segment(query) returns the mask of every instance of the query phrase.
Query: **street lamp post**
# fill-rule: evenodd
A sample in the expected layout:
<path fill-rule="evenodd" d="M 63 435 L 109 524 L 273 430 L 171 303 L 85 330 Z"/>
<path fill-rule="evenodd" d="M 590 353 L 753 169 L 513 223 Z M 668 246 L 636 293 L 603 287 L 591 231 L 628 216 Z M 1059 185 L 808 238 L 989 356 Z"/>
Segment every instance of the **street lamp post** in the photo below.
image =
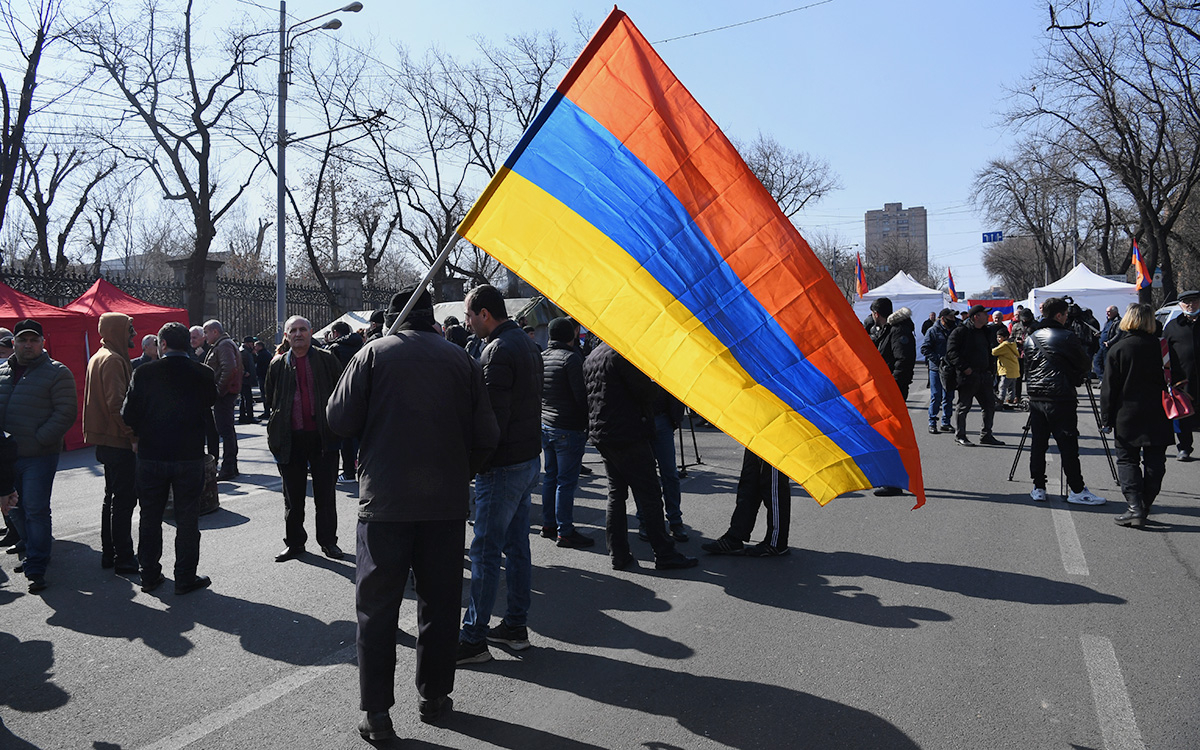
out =
<path fill-rule="evenodd" d="M 286 125 L 286 105 L 288 78 L 290 71 L 288 62 L 291 45 L 288 37 L 289 33 L 316 20 L 338 12 L 357 12 L 363 9 L 362 2 L 353 2 L 341 8 L 330 11 L 290 26 L 286 26 L 286 0 L 281 0 L 280 5 L 277 155 L 277 259 L 276 282 L 276 315 L 277 319 L 275 343 L 279 344 L 282 340 L 286 309 L 285 207 L 286 193 L 286 147 L 288 140 Z M 333 19 L 322 25 L 307 29 L 292 37 L 292 41 L 304 34 L 320 30 L 337 30 L 343 23 L 338 19 Z"/>

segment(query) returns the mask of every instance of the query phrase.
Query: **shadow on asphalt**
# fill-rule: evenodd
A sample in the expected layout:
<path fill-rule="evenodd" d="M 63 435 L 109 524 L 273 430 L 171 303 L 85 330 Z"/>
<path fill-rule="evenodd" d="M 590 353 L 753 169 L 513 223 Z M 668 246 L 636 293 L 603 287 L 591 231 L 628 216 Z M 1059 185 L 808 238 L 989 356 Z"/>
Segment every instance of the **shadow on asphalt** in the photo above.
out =
<path fill-rule="evenodd" d="M 0 746 L 6 750 L 40 750 L 37 746 L 13 735 L 4 723 L 2 717 L 0 717 Z"/>
<path fill-rule="evenodd" d="M 0 704 L 25 713 L 44 712 L 59 708 L 69 702 L 70 695 L 52 681 L 54 661 L 53 643 L 41 640 L 21 642 L 18 638 L 10 634 L 0 632 L 0 664 L 4 665 L 6 677 L 0 684 Z M 33 746 L 29 745 L 8 744 L 15 739 L 0 722 L 0 748 Z"/>
<path fill-rule="evenodd" d="M 874 714 L 796 690 L 754 682 L 688 674 L 682 671 L 641 665 L 593 654 L 539 648 L 519 655 L 517 661 L 503 661 L 504 676 L 565 692 L 625 710 L 668 717 L 706 742 L 733 748 L 779 747 L 784 737 L 789 748 L 820 748 L 898 750 L 919 748 L 903 731 Z M 524 727 L 468 715 L 452 714 L 443 727 L 503 748 L 590 748 L 596 746 L 571 741 Z M 637 738 L 637 746 L 652 748 L 675 748 L 650 735 Z"/>
<path fill-rule="evenodd" d="M 140 591 L 136 575 L 126 580 L 96 566 L 92 572 L 81 562 L 73 563 L 73 575 L 66 575 L 67 564 L 58 566 L 65 574 L 48 580 L 51 585 L 40 595 L 53 612 L 46 624 L 98 637 L 140 641 L 165 657 L 176 658 L 189 654 L 194 644 L 185 634 L 199 625 L 237 636 L 244 650 L 272 660 L 307 667 L 327 656 L 325 644 L 354 640 L 355 623 L 343 620 L 327 624 L 307 614 L 271 605 L 225 596 L 212 588 L 176 597 L 171 578 L 150 595 L 168 605 L 166 611 L 144 605 L 135 599 Z M 62 540 L 55 542 L 55 558 L 95 554 L 88 546 Z M 25 670 L 18 670 L 9 685 L 24 683 Z M 219 590 L 220 579 L 213 583 Z"/>

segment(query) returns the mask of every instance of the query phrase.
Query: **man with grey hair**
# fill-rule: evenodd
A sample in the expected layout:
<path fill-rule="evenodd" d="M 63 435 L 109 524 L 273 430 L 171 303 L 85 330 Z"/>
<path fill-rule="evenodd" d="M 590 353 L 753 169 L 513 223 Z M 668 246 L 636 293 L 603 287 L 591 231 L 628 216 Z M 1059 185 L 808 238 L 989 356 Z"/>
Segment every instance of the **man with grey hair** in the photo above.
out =
<path fill-rule="evenodd" d="M 331 559 L 342 559 L 343 553 L 337 544 L 337 522 L 335 494 L 339 439 L 330 429 L 325 408 L 341 375 L 343 365 L 335 355 L 312 345 L 312 327 L 308 319 L 294 315 L 285 322 L 285 333 L 290 349 L 270 363 L 263 389 L 264 400 L 271 413 L 267 429 L 268 443 L 283 481 L 282 489 L 285 505 L 285 547 L 275 558 L 276 563 L 298 558 L 305 550 L 307 535 L 304 525 L 306 487 L 311 472 L 316 520 L 316 539 L 323 553 Z"/>
<path fill-rule="evenodd" d="M 237 347 L 220 322 L 214 319 L 206 322 L 201 330 L 209 347 L 204 361 L 215 373 L 217 398 L 213 408 L 215 426 L 223 444 L 222 462 L 218 480 L 229 480 L 239 475 L 237 464 L 238 446 L 234 415 L 234 410 L 241 390 L 242 370 Z"/>
<path fill-rule="evenodd" d="M 136 369 L 142 365 L 159 358 L 158 343 L 157 335 L 149 334 L 142 338 L 141 342 L 142 350 L 142 355 L 131 360 L 132 369 Z"/>

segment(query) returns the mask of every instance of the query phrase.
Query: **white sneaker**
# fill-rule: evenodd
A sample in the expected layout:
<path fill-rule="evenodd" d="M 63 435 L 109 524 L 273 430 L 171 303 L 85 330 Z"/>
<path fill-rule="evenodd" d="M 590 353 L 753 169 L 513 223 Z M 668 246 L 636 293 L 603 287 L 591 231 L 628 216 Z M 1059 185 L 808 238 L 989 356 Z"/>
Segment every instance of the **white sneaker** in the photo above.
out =
<path fill-rule="evenodd" d="M 1047 494 L 1045 489 L 1036 487 L 1030 491 L 1030 496 L 1034 501 L 1043 502 L 1047 501 Z"/>
<path fill-rule="evenodd" d="M 1091 492 L 1086 487 L 1078 493 L 1072 491 L 1068 494 L 1067 501 L 1068 503 L 1084 505 L 1104 505 L 1107 501 L 1103 498 L 1096 495 Z"/>

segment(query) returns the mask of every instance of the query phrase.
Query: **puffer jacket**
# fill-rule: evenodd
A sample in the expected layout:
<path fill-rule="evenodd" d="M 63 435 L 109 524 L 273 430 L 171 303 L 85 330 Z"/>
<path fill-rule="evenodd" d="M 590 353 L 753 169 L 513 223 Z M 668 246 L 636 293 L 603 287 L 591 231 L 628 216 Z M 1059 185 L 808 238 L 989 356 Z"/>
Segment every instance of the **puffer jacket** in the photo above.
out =
<path fill-rule="evenodd" d="M 594 443 L 624 444 L 650 439 L 654 433 L 653 407 L 654 387 L 652 381 L 606 343 L 601 343 L 588 357 L 584 364 L 584 376 L 588 395 L 589 417 L 589 436 Z"/>
<path fill-rule="evenodd" d="M 480 357 L 484 380 L 500 432 L 499 444 L 484 469 L 507 466 L 531 460 L 541 455 L 541 422 L 543 371 L 541 352 L 520 327 L 513 320 L 506 320 L 491 331 Z"/>
<path fill-rule="evenodd" d="M 542 355 L 543 365 L 542 424 L 554 428 L 579 431 L 586 430 L 588 425 L 587 395 L 583 375 L 583 358 L 570 343 L 552 341 Z"/>
<path fill-rule="evenodd" d="M 1027 337 L 1024 347 L 1027 378 L 1026 392 L 1031 400 L 1042 401 L 1076 401 L 1076 389 L 1083 381 L 1090 369 L 1090 359 L 1082 343 L 1074 332 L 1050 319 Z"/>
<path fill-rule="evenodd" d="M 232 340 L 228 334 L 223 333 L 218 339 L 208 350 L 203 362 L 211 368 L 215 374 L 218 397 L 230 394 L 238 394 L 241 390 L 242 366 L 237 346 Z"/>
<path fill-rule="evenodd" d="M 1003 377 L 1011 379 L 1017 379 L 1021 376 L 1019 350 L 1016 344 L 1009 340 L 1005 340 L 992 349 L 992 354 L 997 360 L 997 374 Z"/>
<path fill-rule="evenodd" d="M 915 326 L 911 318 L 911 310 L 905 306 L 889 315 L 877 342 L 877 346 L 895 381 L 901 385 L 907 385 L 912 383 L 916 356 L 915 333 Z"/>
<path fill-rule="evenodd" d="M 131 450 L 134 433 L 125 423 L 120 414 L 133 370 L 128 354 L 131 318 L 125 314 L 110 312 L 101 315 L 98 328 L 103 346 L 89 360 L 85 376 L 84 405 L 82 421 L 83 437 L 87 443 Z"/>
<path fill-rule="evenodd" d="M 17 440 L 19 457 L 26 457 L 55 454 L 61 451 L 63 437 L 74 422 L 78 412 L 78 402 L 74 377 L 66 366 L 50 358 L 48 353 L 44 352 L 32 362 L 19 382 L 15 382 L 12 367 L 18 364 L 15 352 L 0 367 L 0 425 Z"/>

